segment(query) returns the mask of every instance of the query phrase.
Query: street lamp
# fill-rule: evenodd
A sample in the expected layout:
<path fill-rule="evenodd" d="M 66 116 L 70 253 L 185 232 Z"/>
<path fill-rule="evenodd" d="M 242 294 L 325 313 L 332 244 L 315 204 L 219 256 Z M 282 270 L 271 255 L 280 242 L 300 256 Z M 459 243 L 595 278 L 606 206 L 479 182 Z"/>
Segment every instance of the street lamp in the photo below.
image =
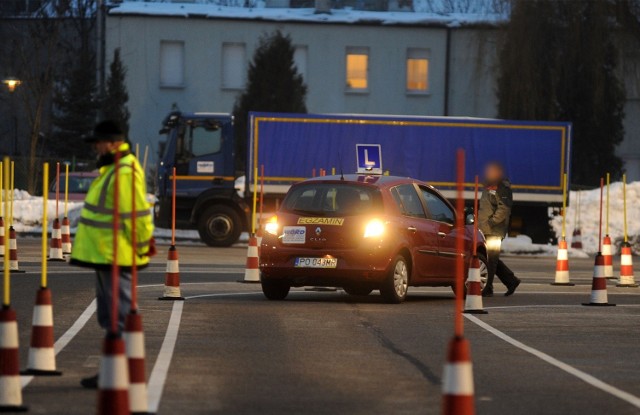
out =
<path fill-rule="evenodd" d="M 7 87 L 9 91 L 9 92 L 13 93 L 15 90 L 17 86 L 21 85 L 22 82 L 20 80 L 13 77 L 8 77 L 10 78 L 3 79 L 2 81 Z"/>
<path fill-rule="evenodd" d="M 14 156 L 17 155 L 18 149 L 18 123 L 17 110 L 14 102 L 12 102 L 12 105 L 14 113 L 14 139 L 12 155 Z M 12 96 L 18 86 L 21 85 L 22 81 L 14 77 L 9 77 L 2 80 L 2 82 L 7 88 L 9 92 Z M 14 97 L 11 101 L 15 101 Z"/>

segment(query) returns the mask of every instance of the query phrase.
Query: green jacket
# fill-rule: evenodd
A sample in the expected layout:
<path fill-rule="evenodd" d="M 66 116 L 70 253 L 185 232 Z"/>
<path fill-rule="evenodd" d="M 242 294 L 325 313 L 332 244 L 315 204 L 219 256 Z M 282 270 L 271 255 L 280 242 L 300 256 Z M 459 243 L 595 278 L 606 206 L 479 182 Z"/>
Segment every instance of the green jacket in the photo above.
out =
<path fill-rule="evenodd" d="M 115 163 L 100 167 L 98 176 L 91 185 L 85 199 L 72 250 L 71 264 L 96 268 L 106 268 L 112 265 L 114 256 L 113 247 L 113 222 Z M 146 187 L 144 173 L 136 157 L 130 153 L 128 144 L 124 143 L 118 149 L 121 155 L 118 171 L 119 201 L 119 226 L 117 238 L 117 265 L 127 268 L 133 266 L 132 227 L 132 201 L 135 196 L 136 218 L 136 266 L 141 267 L 148 265 L 149 259 L 146 255 L 154 227 L 149 204 L 146 198 Z M 135 195 L 132 192 L 132 181 L 135 176 Z"/>
<path fill-rule="evenodd" d="M 485 187 L 479 202 L 478 219 L 478 226 L 485 236 L 498 236 L 503 238 L 507 235 L 513 201 L 512 195 L 511 184 L 508 180 L 505 180 L 494 187 Z"/>

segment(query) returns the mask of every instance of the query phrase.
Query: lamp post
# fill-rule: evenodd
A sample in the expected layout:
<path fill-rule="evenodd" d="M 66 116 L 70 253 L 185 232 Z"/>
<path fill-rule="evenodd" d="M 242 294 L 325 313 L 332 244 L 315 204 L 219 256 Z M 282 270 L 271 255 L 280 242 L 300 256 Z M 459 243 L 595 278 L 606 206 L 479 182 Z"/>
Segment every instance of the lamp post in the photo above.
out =
<path fill-rule="evenodd" d="M 17 155 L 18 145 L 18 127 L 17 110 L 15 107 L 15 98 L 12 98 L 12 103 L 14 115 L 13 119 L 14 123 L 14 136 L 12 154 L 13 156 Z M 2 82 L 7 88 L 12 97 L 17 87 L 21 85 L 22 81 L 14 77 L 9 77 L 2 80 Z"/>

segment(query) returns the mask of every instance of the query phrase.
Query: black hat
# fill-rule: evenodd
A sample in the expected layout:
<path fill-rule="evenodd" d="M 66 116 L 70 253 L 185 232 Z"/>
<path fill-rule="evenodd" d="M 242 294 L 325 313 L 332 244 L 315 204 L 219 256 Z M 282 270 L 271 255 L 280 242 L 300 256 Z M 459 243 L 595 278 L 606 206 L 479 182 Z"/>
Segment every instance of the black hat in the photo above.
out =
<path fill-rule="evenodd" d="M 125 135 L 123 131 L 118 122 L 111 120 L 105 120 L 98 123 L 95 127 L 92 135 L 85 138 L 84 142 L 90 143 L 94 143 L 100 141 L 108 141 L 112 142 L 121 141 L 125 141 Z"/>

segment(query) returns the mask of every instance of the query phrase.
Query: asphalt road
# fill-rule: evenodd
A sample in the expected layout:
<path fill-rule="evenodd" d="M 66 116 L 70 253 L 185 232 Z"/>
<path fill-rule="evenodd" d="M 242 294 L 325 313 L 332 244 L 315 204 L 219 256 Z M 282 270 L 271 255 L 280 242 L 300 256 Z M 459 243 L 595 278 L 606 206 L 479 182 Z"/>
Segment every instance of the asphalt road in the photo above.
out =
<path fill-rule="evenodd" d="M 413 289 L 406 304 L 385 305 L 377 294 L 353 299 L 343 292 L 312 292 L 296 289 L 284 303 L 264 300 L 258 285 L 236 283 L 242 278 L 245 248 L 215 249 L 194 245 L 179 247 L 184 303 L 158 301 L 164 279 L 166 245 L 140 277 L 140 305 L 144 320 L 151 405 L 161 414 L 436 414 L 440 412 L 440 384 L 447 343 L 452 336 L 453 296 L 449 289 Z M 602 308 L 582 307 L 581 302 L 588 301 L 592 268 L 591 260 L 571 260 L 573 287 L 553 287 L 554 258 L 509 258 L 505 259 L 525 282 L 513 297 L 503 298 L 498 282 L 496 297 L 484 300 L 489 314 L 465 320 L 466 335 L 471 343 L 476 391 L 476 405 L 478 414 L 640 414 L 640 289 L 609 287 L 610 300 L 619 306 Z M 92 309 L 94 274 L 62 263 L 51 263 L 49 277 L 53 293 L 56 337 L 69 340 L 56 357 L 63 377 L 35 378 L 22 391 L 31 413 L 62 414 L 95 414 L 96 392 L 80 389 L 79 378 L 96 373 L 102 336 Z M 12 302 L 18 313 L 21 348 L 21 365 L 25 367 L 33 302 L 39 285 L 38 240 L 20 239 L 21 266 L 28 273 L 12 275 Z"/>

